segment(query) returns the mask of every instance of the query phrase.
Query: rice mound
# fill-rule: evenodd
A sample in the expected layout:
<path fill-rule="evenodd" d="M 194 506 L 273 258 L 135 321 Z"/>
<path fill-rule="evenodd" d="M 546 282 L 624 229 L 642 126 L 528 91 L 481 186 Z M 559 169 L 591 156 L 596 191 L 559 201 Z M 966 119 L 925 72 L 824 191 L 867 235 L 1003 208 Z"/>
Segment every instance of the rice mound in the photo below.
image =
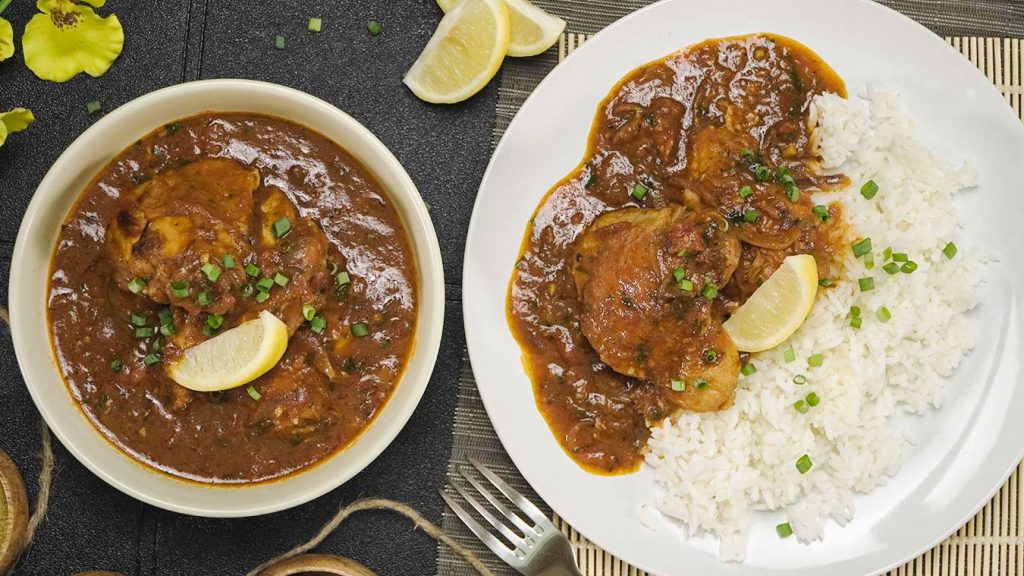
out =
<path fill-rule="evenodd" d="M 821 540 L 829 517 L 842 525 L 854 517 L 854 495 L 883 484 L 898 470 L 906 437 L 888 421 L 901 408 L 916 414 L 938 406 L 941 386 L 973 346 L 973 337 L 963 313 L 977 305 L 982 261 L 963 246 L 952 260 L 941 253 L 959 225 L 952 204 L 953 194 L 976 183 L 968 168 L 957 169 L 931 154 L 916 138 L 914 124 L 902 109 L 897 93 L 870 90 L 849 101 L 833 94 L 820 95 L 812 103 L 811 120 L 825 171 L 847 174 L 852 186 L 838 192 L 816 195 L 815 202 L 842 201 L 851 243 L 865 236 L 872 239 L 875 264 L 872 270 L 845 249 L 844 277 L 819 295 L 808 319 L 786 344 L 750 358 L 758 372 L 740 378 L 735 407 L 720 413 L 683 413 L 663 421 L 653 432 L 645 462 L 652 466 L 659 489 L 654 504 L 661 513 L 681 521 L 691 534 L 710 533 L 719 537 L 721 560 L 742 561 L 745 555 L 748 527 L 757 511 L 784 509 L 795 535 L 805 541 Z M 890 275 L 882 270 L 884 248 L 891 247 L 919 265 L 915 272 Z M 804 415 L 794 410 L 794 402 L 812 391 L 822 400 Z M 879 193 L 870 201 L 861 196 L 859 187 L 870 179 L 878 183 Z M 862 329 L 852 329 L 848 315 L 852 304 L 861 307 Z M 810 456 L 814 468 L 801 475 L 794 464 L 804 453 Z M 873 276 L 875 290 L 861 293 L 857 279 Z M 807 358 L 819 352 L 825 358 L 822 367 L 808 367 Z M 875 312 L 884 305 L 891 313 L 891 320 L 882 323 Z M 788 363 L 783 356 L 791 347 L 796 359 Z M 807 377 L 804 386 L 793 382 L 798 373 Z M 641 510 L 641 520 L 649 524 L 649 511 Z"/>

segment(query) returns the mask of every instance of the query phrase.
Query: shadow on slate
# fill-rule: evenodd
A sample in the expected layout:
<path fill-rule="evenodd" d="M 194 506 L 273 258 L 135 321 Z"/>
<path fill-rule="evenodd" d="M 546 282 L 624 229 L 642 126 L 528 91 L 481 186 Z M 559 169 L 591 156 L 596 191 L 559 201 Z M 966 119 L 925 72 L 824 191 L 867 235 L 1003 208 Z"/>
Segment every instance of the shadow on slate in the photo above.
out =
<path fill-rule="evenodd" d="M 463 247 L 474 196 L 487 161 L 496 96 L 494 85 L 469 102 L 452 108 L 421 103 L 401 83 L 402 76 L 424 46 L 442 15 L 432 0 L 251 3 L 240 0 L 194 0 L 178 3 L 137 0 L 110 3 L 100 14 L 117 13 L 127 33 L 124 53 L 104 77 L 95 79 L 82 75 L 63 85 L 39 81 L 24 67 L 20 52 L 0 65 L 0 110 L 22 105 L 33 109 L 38 119 L 27 132 L 12 136 L 0 152 L 0 190 L 9 206 L 0 219 L 0 298 L 6 303 L 11 252 L 20 220 L 39 181 L 59 154 L 96 119 L 85 114 L 85 103 L 96 98 L 106 111 L 158 88 L 198 78 L 238 77 L 271 81 L 304 90 L 342 108 L 373 131 L 399 157 L 429 204 L 442 247 L 449 293 L 456 297 L 446 305 L 446 325 L 438 365 L 422 402 L 404 431 L 377 461 L 343 487 L 307 505 L 266 517 L 235 520 L 202 519 L 173 514 L 139 503 L 101 482 L 55 443 L 58 467 L 49 513 L 18 576 L 60 576 L 91 568 L 117 570 L 133 576 L 236 575 L 312 536 L 339 506 L 363 496 L 379 496 L 403 501 L 440 523 L 442 504 L 435 489 L 442 484 L 449 449 L 461 350 L 465 347 L 459 292 Z M 405 519 L 387 512 L 363 512 L 350 519 L 320 550 L 351 556 L 384 575 L 433 574 L 436 560 L 436 544 Z M 39 460 L 38 415 L 23 385 L 6 328 L 0 337 L 0 447 L 12 454 L 27 480 L 31 501 L 35 500 Z M 16 0 L 5 12 L 18 37 L 34 11 L 34 2 Z M 309 16 L 323 18 L 323 32 L 314 35 L 306 29 Z M 383 24 L 383 34 L 372 38 L 365 28 L 370 18 Z M 285 50 L 274 48 L 275 35 L 286 37 Z"/>

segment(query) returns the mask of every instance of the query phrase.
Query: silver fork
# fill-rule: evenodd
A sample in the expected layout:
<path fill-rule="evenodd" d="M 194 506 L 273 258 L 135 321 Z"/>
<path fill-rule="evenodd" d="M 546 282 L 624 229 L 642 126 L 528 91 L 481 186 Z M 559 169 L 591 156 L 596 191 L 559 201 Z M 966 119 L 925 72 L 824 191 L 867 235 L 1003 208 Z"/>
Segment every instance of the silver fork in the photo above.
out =
<path fill-rule="evenodd" d="M 491 533 L 454 499 L 441 489 L 441 496 L 469 529 L 500 558 L 510 566 L 526 576 L 582 576 L 575 564 L 570 544 L 566 538 L 538 508 L 491 471 L 471 457 L 470 462 L 492 488 L 497 488 L 517 510 L 519 514 L 513 513 L 503 501 L 471 474 L 469 467 L 459 466 L 459 472 L 476 491 L 494 507 L 512 526 L 504 523 L 468 491 L 455 484 L 451 486 L 496 530 L 511 544 L 512 548 Z M 522 516 L 528 517 L 533 523 L 532 527 Z"/>

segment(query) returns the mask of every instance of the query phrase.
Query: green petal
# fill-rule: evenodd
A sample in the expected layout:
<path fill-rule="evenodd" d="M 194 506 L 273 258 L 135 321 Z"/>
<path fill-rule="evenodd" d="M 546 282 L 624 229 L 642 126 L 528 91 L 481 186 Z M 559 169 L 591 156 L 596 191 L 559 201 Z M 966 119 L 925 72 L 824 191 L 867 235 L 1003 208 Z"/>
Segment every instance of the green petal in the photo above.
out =
<path fill-rule="evenodd" d="M 15 108 L 7 112 L 0 113 L 0 147 L 4 143 L 8 134 L 24 130 L 30 122 L 34 121 L 34 116 L 30 110 L 23 108 Z"/>
<path fill-rule="evenodd" d="M 0 62 L 10 57 L 14 54 L 15 48 L 13 37 L 13 30 L 11 24 L 6 20 L 0 17 Z"/>
<path fill-rule="evenodd" d="M 37 6 L 43 13 L 35 15 L 27 25 L 22 40 L 22 48 L 26 64 L 40 79 L 63 83 L 83 71 L 94 77 L 102 76 L 122 52 L 124 39 L 123 29 L 115 14 L 104 18 L 96 15 L 89 6 L 74 3 L 70 0 L 38 0 Z M 94 5 L 102 5 L 102 0 L 82 0 Z"/>

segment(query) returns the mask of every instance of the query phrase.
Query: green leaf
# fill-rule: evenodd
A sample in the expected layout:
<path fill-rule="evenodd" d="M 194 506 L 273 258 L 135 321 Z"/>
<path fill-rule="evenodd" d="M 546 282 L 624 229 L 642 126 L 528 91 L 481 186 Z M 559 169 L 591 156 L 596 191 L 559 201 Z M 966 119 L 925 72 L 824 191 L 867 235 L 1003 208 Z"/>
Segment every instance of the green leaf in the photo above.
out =
<path fill-rule="evenodd" d="M 92 7 L 101 7 L 105 0 L 79 0 L 83 5 L 74 0 L 37 0 L 37 7 L 42 13 L 35 15 L 26 26 L 22 41 L 22 48 L 26 64 L 40 79 L 63 83 L 84 71 L 95 78 L 103 75 L 118 57 L 123 49 L 124 37 L 123 29 L 116 15 L 101 17 L 94 12 Z"/>
<path fill-rule="evenodd" d="M 7 135 L 24 130 L 34 119 L 32 112 L 24 108 L 15 108 L 7 112 L 0 113 L 0 147 L 5 142 Z"/>

